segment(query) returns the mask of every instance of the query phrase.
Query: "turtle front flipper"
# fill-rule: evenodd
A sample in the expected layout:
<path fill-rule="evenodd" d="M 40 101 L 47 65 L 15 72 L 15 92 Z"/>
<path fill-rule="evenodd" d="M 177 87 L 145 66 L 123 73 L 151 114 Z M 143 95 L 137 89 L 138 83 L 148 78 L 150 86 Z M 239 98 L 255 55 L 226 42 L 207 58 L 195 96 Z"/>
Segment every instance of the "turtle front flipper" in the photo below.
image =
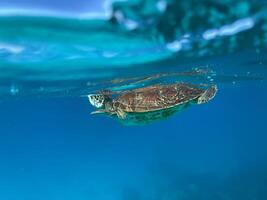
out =
<path fill-rule="evenodd" d="M 198 99 L 197 103 L 200 104 L 206 103 L 212 99 L 213 99 L 216 94 L 218 90 L 216 85 L 214 85 L 212 86 L 206 90 L 205 91 Z"/>
<path fill-rule="evenodd" d="M 94 115 L 92 114 L 102 114 L 106 113 L 106 111 L 102 109 L 101 110 L 97 110 L 90 113 L 90 114 Z"/>
<path fill-rule="evenodd" d="M 119 119 L 126 119 L 126 114 L 122 109 L 118 108 L 116 111 L 116 113 Z"/>

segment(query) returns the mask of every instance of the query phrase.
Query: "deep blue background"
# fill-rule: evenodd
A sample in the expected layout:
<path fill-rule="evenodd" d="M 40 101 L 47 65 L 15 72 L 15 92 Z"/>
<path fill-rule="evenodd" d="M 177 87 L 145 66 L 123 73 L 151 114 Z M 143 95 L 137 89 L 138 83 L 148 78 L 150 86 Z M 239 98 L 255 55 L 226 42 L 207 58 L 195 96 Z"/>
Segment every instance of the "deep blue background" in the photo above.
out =
<path fill-rule="evenodd" d="M 137 127 L 124 127 L 112 119 L 104 116 L 93 116 L 89 115 L 91 108 L 85 98 L 30 99 L 1 102 L 0 133 L 0 199 L 111 199 L 120 199 L 121 191 L 130 185 L 147 191 L 154 187 L 155 182 L 152 181 L 155 175 L 151 171 L 156 171 L 173 166 L 175 173 L 195 174 L 222 177 L 230 180 L 234 174 L 264 166 L 267 157 L 266 112 L 267 92 L 264 84 L 259 82 L 254 84 L 250 83 L 233 86 L 227 85 L 220 87 L 219 93 L 213 101 L 205 105 L 193 106 L 169 119 L 152 125 Z M 257 173 L 257 170 L 250 173 Z"/>

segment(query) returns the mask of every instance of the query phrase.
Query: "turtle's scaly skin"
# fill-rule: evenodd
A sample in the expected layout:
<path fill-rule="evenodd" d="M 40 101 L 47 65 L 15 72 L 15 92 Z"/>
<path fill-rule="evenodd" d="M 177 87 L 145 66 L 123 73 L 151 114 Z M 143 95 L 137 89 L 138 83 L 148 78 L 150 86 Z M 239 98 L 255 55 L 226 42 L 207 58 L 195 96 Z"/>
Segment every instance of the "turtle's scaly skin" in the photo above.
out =
<path fill-rule="evenodd" d="M 130 91 L 124 93 L 116 99 L 113 100 L 113 107 L 118 108 L 127 113 L 139 113 L 150 112 L 170 108 L 178 105 L 183 104 L 198 98 L 203 94 L 206 90 L 199 88 L 189 84 L 179 83 L 180 84 L 164 85 L 159 85 L 142 88 L 137 89 Z"/>

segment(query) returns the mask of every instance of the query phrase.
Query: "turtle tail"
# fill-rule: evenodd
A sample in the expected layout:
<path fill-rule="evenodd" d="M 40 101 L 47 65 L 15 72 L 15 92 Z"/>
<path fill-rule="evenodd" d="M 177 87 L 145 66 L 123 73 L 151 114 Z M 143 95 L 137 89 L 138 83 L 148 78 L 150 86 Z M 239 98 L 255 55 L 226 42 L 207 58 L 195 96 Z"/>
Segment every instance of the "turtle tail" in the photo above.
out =
<path fill-rule="evenodd" d="M 198 104 L 201 104 L 206 103 L 212 99 L 213 99 L 216 94 L 218 90 L 217 86 L 215 85 L 213 85 L 207 89 L 198 99 Z"/>

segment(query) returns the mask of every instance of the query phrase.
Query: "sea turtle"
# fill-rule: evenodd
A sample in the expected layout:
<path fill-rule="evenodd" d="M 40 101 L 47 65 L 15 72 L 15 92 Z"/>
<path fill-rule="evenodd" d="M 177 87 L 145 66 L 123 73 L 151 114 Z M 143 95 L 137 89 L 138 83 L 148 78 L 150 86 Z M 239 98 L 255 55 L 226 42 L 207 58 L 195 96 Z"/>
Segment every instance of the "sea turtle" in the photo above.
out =
<path fill-rule="evenodd" d="M 98 94 L 91 94 L 87 96 L 91 104 L 98 109 L 90 114 L 105 113 L 117 117 L 120 121 L 125 122 L 129 124 L 144 124 L 152 122 L 156 120 L 165 118 L 186 107 L 192 104 L 202 104 L 207 102 L 212 99 L 215 95 L 217 91 L 217 86 L 213 85 L 206 88 L 200 85 L 196 85 L 185 83 L 175 83 L 177 84 L 163 85 L 155 85 L 122 92 L 122 93 L 113 98 L 110 91 L 103 91 Z"/>

